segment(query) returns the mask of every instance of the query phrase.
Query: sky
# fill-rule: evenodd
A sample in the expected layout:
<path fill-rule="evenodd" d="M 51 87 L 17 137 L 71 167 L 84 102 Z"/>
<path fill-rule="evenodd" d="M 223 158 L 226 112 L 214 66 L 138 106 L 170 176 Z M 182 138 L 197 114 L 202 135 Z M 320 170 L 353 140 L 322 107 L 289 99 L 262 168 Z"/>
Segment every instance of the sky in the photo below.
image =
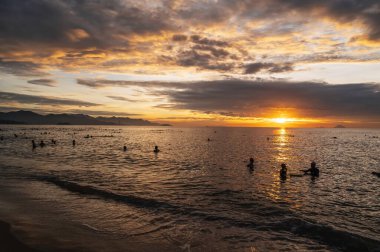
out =
<path fill-rule="evenodd" d="M 340 124 L 350 127 L 380 127 L 380 2 L 376 0 L 149 0 L 0 0 L 0 111 L 29 110 L 39 113 L 81 113 L 96 116 L 122 116 L 146 119 L 178 126 L 315 127 L 330 127 Z"/>

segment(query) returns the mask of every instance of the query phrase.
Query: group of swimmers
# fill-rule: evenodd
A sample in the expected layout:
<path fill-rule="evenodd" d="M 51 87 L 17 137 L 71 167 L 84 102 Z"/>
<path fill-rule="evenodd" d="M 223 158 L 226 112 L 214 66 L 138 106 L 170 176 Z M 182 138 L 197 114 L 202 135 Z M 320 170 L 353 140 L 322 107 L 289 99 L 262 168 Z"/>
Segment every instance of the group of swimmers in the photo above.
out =
<path fill-rule="evenodd" d="M 311 167 L 310 168 L 305 170 L 300 170 L 305 173 L 303 174 L 305 175 L 309 174 L 313 177 L 319 177 L 319 169 L 316 165 L 316 162 L 312 161 L 311 163 Z M 280 178 L 284 180 L 285 179 L 287 178 L 287 165 L 284 163 L 281 164 L 280 174 Z M 252 158 L 250 158 L 249 162 L 247 165 L 248 168 L 252 171 L 254 168 L 254 159 Z"/>
<path fill-rule="evenodd" d="M 300 170 L 305 173 L 304 174 L 304 175 L 309 174 L 313 177 L 319 177 L 319 169 L 316 165 L 316 162 L 312 161 L 311 163 L 311 167 L 310 168 L 305 170 Z M 280 178 L 282 179 L 286 179 L 287 175 L 287 165 L 284 163 L 281 164 L 280 174 Z M 254 169 L 254 159 L 251 157 L 247 166 L 252 172 Z M 33 149 L 37 148 L 37 144 L 33 139 L 32 141 L 32 147 Z M 160 151 L 157 145 L 154 148 L 153 152 L 156 153 L 160 152 Z M 41 148 L 45 146 L 46 145 L 42 139 L 39 145 Z M 55 145 L 57 144 L 56 140 L 52 139 L 51 138 L 51 143 Z M 380 173 L 376 172 L 372 172 L 372 174 L 377 176 L 380 177 Z M 74 146 L 76 145 L 76 141 L 72 139 L 72 145 Z M 123 150 L 127 152 L 127 146 L 123 146 Z M 211 141 L 210 137 L 206 140 Z M 93 137 L 88 135 L 89 136 L 85 138 L 88 138 Z M 18 135 L 14 134 L 17 139 Z M 3 140 L 3 138 L 1 135 L 1 140 Z"/>
<path fill-rule="evenodd" d="M 33 149 L 37 148 L 37 145 L 35 141 L 33 139 L 32 142 L 32 147 Z M 39 145 L 41 148 L 46 146 L 46 145 L 42 139 L 39 144 Z M 51 143 L 54 145 L 58 144 L 56 143 L 58 142 L 54 139 L 51 139 Z M 75 146 L 75 140 L 73 140 L 73 146 Z"/>
<path fill-rule="evenodd" d="M 319 169 L 316 165 L 316 162 L 312 161 L 311 164 L 310 168 L 305 170 L 299 170 L 305 173 L 303 174 L 305 175 L 309 174 L 313 177 L 319 177 Z M 281 164 L 280 174 L 280 178 L 284 181 L 287 177 L 287 165 L 284 163 Z M 251 171 L 253 171 L 255 166 L 254 163 L 254 159 L 252 158 L 251 157 L 247 166 Z M 33 151 L 38 146 L 34 140 L 32 140 L 32 145 Z M 157 153 L 161 152 L 160 151 L 157 145 L 154 148 L 153 152 L 157 154 Z M 47 146 L 46 145 L 42 139 L 39 144 L 41 148 L 45 146 Z M 372 172 L 373 175 L 380 177 L 380 172 Z M 56 145 L 56 140 L 52 139 L 51 140 L 52 145 Z M 72 145 L 74 146 L 76 145 L 76 141 L 72 139 Z M 123 150 L 127 152 L 127 146 L 123 146 Z M 4 140 L 4 136 L 0 136 L 0 141 Z M 92 138 L 92 136 L 88 135 L 84 138 Z M 14 137 L 16 138 L 19 136 L 16 134 L 14 134 Z M 207 141 L 211 141 L 210 137 L 209 139 L 208 137 Z M 269 137 L 267 139 L 269 142 Z M 299 175 L 297 176 L 301 176 L 303 175 Z"/>
<path fill-rule="evenodd" d="M 33 151 L 36 147 L 37 149 L 37 145 L 35 141 L 33 139 L 32 141 L 32 145 Z M 40 148 L 45 147 L 46 144 L 45 144 L 43 140 L 41 140 L 41 142 L 39 144 Z M 157 145 L 154 148 L 153 152 L 156 153 L 160 152 L 160 151 Z M 51 139 L 51 143 L 55 145 L 56 145 L 56 141 L 57 140 Z M 124 145 L 123 147 L 123 151 L 127 151 L 128 150 L 127 146 Z M 74 146 L 76 145 L 76 141 L 74 140 L 72 140 L 72 145 Z"/>
<path fill-rule="evenodd" d="M 319 175 L 319 170 L 316 165 L 316 162 L 313 161 L 310 168 L 306 170 L 300 170 L 304 172 L 304 174 L 309 174 L 313 177 L 318 177 Z M 281 164 L 280 174 L 280 178 L 282 179 L 286 179 L 287 175 L 287 165 L 284 163 Z M 255 167 L 253 158 L 250 158 L 249 162 L 247 166 L 252 172 L 254 168 Z M 154 148 L 153 152 L 156 153 L 160 152 L 160 151 L 157 145 Z M 37 146 L 37 145 L 33 139 L 32 142 L 32 147 L 34 150 Z M 42 139 L 39 145 L 40 147 L 44 147 L 46 145 Z M 123 145 L 123 150 L 124 152 L 128 150 L 127 146 Z M 56 145 L 56 140 L 53 139 L 51 140 L 52 144 Z M 72 139 L 72 145 L 74 146 L 76 145 L 76 141 Z M 207 141 L 210 141 L 209 137 Z"/>
<path fill-rule="evenodd" d="M 37 148 L 37 144 L 36 144 L 35 140 L 30 141 L 32 142 L 32 149 L 35 150 L 33 149 Z M 46 145 L 42 139 L 39 144 L 40 147 L 42 148 L 46 146 Z M 54 145 L 58 144 L 56 143 L 58 142 L 54 139 L 51 139 L 51 143 Z M 72 142 L 73 147 L 74 146 L 76 145 L 76 141 L 74 139 Z"/>

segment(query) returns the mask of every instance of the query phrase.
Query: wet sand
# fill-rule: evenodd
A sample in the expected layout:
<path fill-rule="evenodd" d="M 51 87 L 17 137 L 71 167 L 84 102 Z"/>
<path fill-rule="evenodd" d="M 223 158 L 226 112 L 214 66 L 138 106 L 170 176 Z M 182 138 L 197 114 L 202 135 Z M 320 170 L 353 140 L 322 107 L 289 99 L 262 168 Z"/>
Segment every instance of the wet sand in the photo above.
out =
<path fill-rule="evenodd" d="M 9 223 L 0 220 L 0 250 L 3 252 L 16 252 L 14 251 L 23 252 L 37 252 L 38 250 L 33 249 L 19 241 L 11 232 L 11 227 Z"/>
<path fill-rule="evenodd" d="M 23 252 L 30 251 L 34 252 L 43 251 L 68 252 L 86 252 L 90 251 L 95 252 L 113 252 L 136 251 L 150 252 L 157 251 L 157 247 L 162 249 L 162 251 L 178 251 L 178 247 L 172 246 L 165 240 L 157 243 L 151 242 L 147 242 L 146 238 L 140 240 L 140 237 L 121 235 L 116 236 L 110 235 L 106 230 L 99 230 L 87 224 L 87 221 L 78 220 L 77 216 L 70 214 L 71 208 L 67 208 L 71 201 L 77 196 L 73 194 L 68 194 L 57 186 L 44 183 L 15 180 L 11 179 L 7 181 L 0 177 L 0 252 Z M 59 198 L 65 203 L 60 205 L 57 201 L 52 205 L 46 203 L 49 201 L 36 201 L 37 197 L 43 196 L 44 198 L 48 195 L 54 195 L 54 199 Z M 42 186 L 38 191 L 34 190 L 35 186 Z M 62 215 L 64 208 L 67 215 Z M 93 201 L 98 201 L 98 199 L 93 199 Z M 40 192 L 47 192 L 46 194 Z"/>

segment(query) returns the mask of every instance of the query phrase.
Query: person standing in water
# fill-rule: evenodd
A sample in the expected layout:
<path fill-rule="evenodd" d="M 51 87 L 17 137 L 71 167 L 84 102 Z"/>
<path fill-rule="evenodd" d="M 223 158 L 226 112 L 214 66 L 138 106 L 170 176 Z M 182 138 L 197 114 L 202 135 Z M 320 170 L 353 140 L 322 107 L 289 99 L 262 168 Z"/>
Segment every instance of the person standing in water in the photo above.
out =
<path fill-rule="evenodd" d="M 285 163 L 282 163 L 281 166 L 280 174 L 280 178 L 284 180 L 285 178 L 286 180 L 287 174 L 287 167 Z"/>
<path fill-rule="evenodd" d="M 154 149 L 154 152 L 157 153 L 160 151 L 158 148 L 157 144 Z"/>
<path fill-rule="evenodd" d="M 247 163 L 247 167 L 251 170 L 255 169 L 254 168 L 254 159 L 251 157 L 248 164 Z"/>
<path fill-rule="evenodd" d="M 32 140 L 32 145 L 33 151 L 37 146 L 34 140 Z"/>
<path fill-rule="evenodd" d="M 73 146 L 75 146 L 76 145 L 76 141 L 74 139 L 72 142 Z"/>
<path fill-rule="evenodd" d="M 45 145 L 46 144 L 42 141 L 44 140 L 41 140 L 40 145 L 40 147 L 44 147 Z"/>
<path fill-rule="evenodd" d="M 310 175 L 314 177 L 318 177 L 319 175 L 319 170 L 316 166 L 316 162 L 312 161 L 311 164 L 311 168 L 310 168 L 306 170 L 304 170 L 304 174 L 306 174 L 310 173 Z"/>
<path fill-rule="evenodd" d="M 127 148 L 124 144 L 123 151 L 127 151 Z"/>

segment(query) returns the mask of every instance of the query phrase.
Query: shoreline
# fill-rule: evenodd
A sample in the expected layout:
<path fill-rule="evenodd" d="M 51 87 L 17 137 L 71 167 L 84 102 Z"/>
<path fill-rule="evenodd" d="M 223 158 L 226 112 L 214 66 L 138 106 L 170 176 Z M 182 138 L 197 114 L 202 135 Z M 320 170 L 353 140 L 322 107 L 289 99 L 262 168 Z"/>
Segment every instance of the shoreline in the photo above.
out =
<path fill-rule="evenodd" d="M 38 252 L 38 250 L 34 249 L 23 243 L 11 232 L 11 225 L 7 222 L 0 220 L 0 237 L 1 251 L 6 252 L 12 252 L 16 251 L 21 252 Z"/>
<path fill-rule="evenodd" d="M 57 207 L 31 198 L 34 186 L 36 182 L 16 179 L 4 179 L 0 178 L 0 252 L 35 252 L 50 251 L 65 252 L 69 251 L 76 252 L 105 252 L 103 251 L 115 252 L 130 251 L 138 251 L 151 252 L 156 251 L 157 246 L 165 251 L 178 251 L 177 247 L 167 242 L 155 241 L 147 244 L 145 240 L 138 237 L 115 236 L 103 230 L 96 230 L 79 219 L 74 220 L 75 216 L 72 215 L 68 218 L 62 218 L 62 212 L 57 212 Z M 71 194 L 64 196 L 65 192 L 58 187 L 38 182 L 38 186 L 39 190 L 44 190 L 48 188 L 53 192 L 58 193 L 58 198 L 62 199 L 61 196 L 71 198 Z M 59 201 L 60 207 L 63 201 Z"/>

